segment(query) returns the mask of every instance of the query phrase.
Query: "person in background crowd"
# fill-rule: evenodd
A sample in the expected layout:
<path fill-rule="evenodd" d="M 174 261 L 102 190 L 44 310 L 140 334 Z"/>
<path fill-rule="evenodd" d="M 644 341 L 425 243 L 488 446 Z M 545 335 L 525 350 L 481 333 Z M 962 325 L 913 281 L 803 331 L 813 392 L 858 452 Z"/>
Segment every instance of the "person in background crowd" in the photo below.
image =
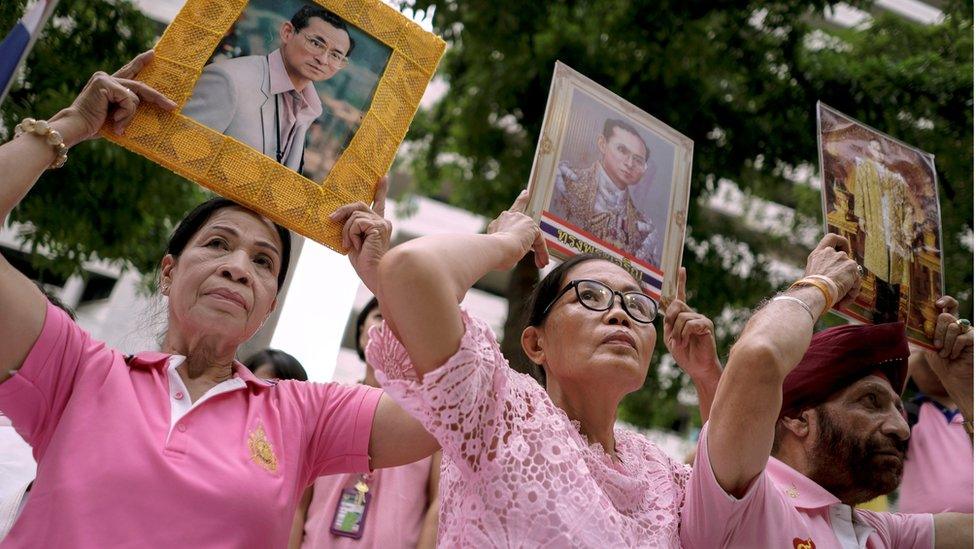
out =
<path fill-rule="evenodd" d="M 438 445 L 425 429 L 378 389 L 291 381 L 271 383 L 258 379 L 234 359 L 240 345 L 249 339 L 274 310 L 290 256 L 290 233 L 262 216 L 227 199 L 214 198 L 198 206 L 179 223 L 160 262 L 160 291 L 167 299 L 168 327 L 160 351 L 127 356 L 93 339 L 2 257 L 0 268 L 0 409 L 32 448 L 38 464 L 37 476 L 22 514 L 4 541 L 5 547 L 166 547 L 281 547 L 287 544 L 297 504 L 305 487 L 322 474 L 361 472 L 409 463 L 433 454 Z M 26 119 L 18 125 L 17 137 L 0 146 L 0 218 L 9 214 L 47 168 L 63 165 L 70 147 L 105 130 L 123 133 L 142 100 L 172 111 L 175 103 L 147 85 L 130 79 L 153 58 L 147 51 L 112 76 L 96 72 L 72 104 L 47 121 Z M 343 230 L 343 243 L 358 274 L 368 286 L 375 283 L 375 269 L 389 245 L 390 225 L 382 216 L 387 186 L 382 179 L 376 190 L 374 211 L 361 202 L 340 207 L 331 217 Z"/>
<path fill-rule="evenodd" d="M 308 377 L 306 371 L 297 359 L 284 351 L 269 348 L 258 352 L 243 363 L 255 376 L 261 379 L 270 379 L 308 381 Z"/>
<path fill-rule="evenodd" d="M 437 522 L 439 508 L 438 487 L 440 476 L 440 451 L 430 457 L 399 467 L 377 470 L 372 473 L 323 476 L 307 489 L 297 512 L 291 547 L 309 549 L 356 547 L 383 549 L 397 549 L 432 548 L 436 546 Z M 356 336 L 357 354 L 365 361 L 364 351 L 370 328 L 381 323 L 382 318 L 377 300 L 373 297 L 359 313 L 356 320 Z M 341 501 L 344 495 L 356 498 L 362 489 L 364 503 L 362 523 L 346 525 L 337 522 Z M 373 368 L 366 362 L 364 384 L 378 388 Z"/>
<path fill-rule="evenodd" d="M 909 360 L 909 374 L 919 390 L 916 397 L 906 405 L 908 421 L 912 432 L 906 456 L 904 474 L 898 496 L 898 510 L 907 513 L 939 513 L 949 511 L 972 513 L 974 491 L 972 441 L 972 432 L 967 432 L 966 421 L 962 411 L 929 363 L 929 351 L 915 350 Z M 953 315 L 957 314 L 958 302 L 950 297 L 944 297 L 936 303 Z M 944 346 L 940 354 L 949 352 Z M 933 359 L 942 358 L 936 354 Z"/>
<path fill-rule="evenodd" d="M 697 457 L 682 509 L 681 536 L 684 547 L 902 548 L 931 547 L 973 547 L 972 514 L 896 514 L 871 512 L 851 507 L 897 488 L 910 435 L 899 397 L 907 375 L 908 346 L 903 323 L 868 326 L 843 326 L 812 334 L 816 321 L 838 301 L 855 298 L 860 281 L 860 268 L 850 257 L 849 242 L 842 237 L 828 233 L 808 258 L 805 277 L 760 308 L 748 323 L 732 351 L 720 381 L 709 420 L 702 430 Z M 961 333 L 955 317 L 945 311 L 939 318 L 935 337 L 946 351 L 938 370 L 944 385 L 966 402 L 965 414 L 972 414 L 972 332 Z"/>
<path fill-rule="evenodd" d="M 385 323 L 373 332 L 365 354 L 384 389 L 435 434 L 443 450 L 439 544 L 445 547 L 565 547 L 678 546 L 679 512 L 688 470 L 645 437 L 615 426 L 618 405 L 625 395 L 643 386 L 656 338 L 657 305 L 626 270 L 596 255 L 579 255 L 560 264 L 540 282 L 529 299 L 530 318 L 521 336 L 523 352 L 546 372 L 546 387 L 509 367 L 488 324 L 467 314 L 458 304 L 471 286 L 493 269 L 509 269 L 532 248 L 539 268 L 548 262 L 548 254 L 538 224 L 523 213 L 529 195 L 523 191 L 513 206 L 489 225 L 488 234 L 444 234 L 417 238 L 392 249 L 381 261 L 378 280 L 379 299 Z M 711 322 L 684 305 L 684 283 L 679 281 L 678 298 L 671 304 L 664 322 L 666 344 L 678 363 L 696 382 L 703 412 L 707 411 L 720 372 Z"/>

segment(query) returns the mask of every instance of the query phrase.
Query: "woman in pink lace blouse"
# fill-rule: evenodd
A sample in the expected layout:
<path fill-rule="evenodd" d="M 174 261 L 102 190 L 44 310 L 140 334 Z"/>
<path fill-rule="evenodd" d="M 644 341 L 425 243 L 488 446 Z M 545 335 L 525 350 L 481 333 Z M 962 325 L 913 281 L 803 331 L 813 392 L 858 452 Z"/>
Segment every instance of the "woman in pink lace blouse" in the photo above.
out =
<path fill-rule="evenodd" d="M 539 284 L 530 303 L 531 318 L 520 339 L 526 355 L 546 371 L 546 388 L 509 368 L 488 325 L 457 307 L 470 286 L 492 269 L 508 269 L 532 248 L 539 268 L 549 261 L 537 224 L 521 212 L 527 199 L 524 192 L 513 207 L 493 222 L 486 235 L 438 235 L 415 239 L 390 251 L 380 263 L 378 286 L 386 324 L 373 330 L 367 355 L 387 393 L 422 422 L 443 446 L 439 545 L 447 547 L 571 546 L 586 547 L 678 547 L 679 514 L 689 470 L 639 434 L 614 427 L 620 399 L 643 386 L 656 337 L 653 321 L 657 309 L 626 270 L 595 256 L 579 256 L 560 265 Z M 678 300 L 670 305 L 665 320 L 665 341 L 678 362 L 695 380 L 704 412 L 708 409 L 719 374 L 711 322 Z"/>

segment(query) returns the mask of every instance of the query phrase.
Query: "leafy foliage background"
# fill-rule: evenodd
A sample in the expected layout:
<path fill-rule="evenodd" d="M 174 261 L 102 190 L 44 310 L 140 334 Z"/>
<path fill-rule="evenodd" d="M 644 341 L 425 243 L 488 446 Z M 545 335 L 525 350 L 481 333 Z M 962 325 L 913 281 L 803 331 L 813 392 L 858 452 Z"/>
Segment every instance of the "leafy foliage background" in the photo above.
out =
<path fill-rule="evenodd" d="M 692 138 L 695 146 L 688 238 L 683 262 L 689 271 L 690 304 L 716 321 L 722 358 L 752 307 L 774 290 L 769 265 L 771 257 L 801 266 L 811 246 L 796 236 L 804 227 L 821 227 L 819 185 L 795 180 L 800 173 L 817 177 L 815 106 L 817 99 L 936 156 L 941 196 L 947 290 L 961 300 L 963 316 L 972 318 L 973 132 L 973 4 L 952 0 L 942 6 L 945 16 L 941 24 L 925 25 L 872 8 L 871 2 L 849 2 L 875 16 L 865 28 L 848 29 L 829 24 L 822 15 L 833 1 L 655 1 L 605 0 L 522 2 L 507 0 L 419 0 L 404 3 L 423 13 L 433 9 L 433 29 L 450 43 L 440 73 L 450 90 L 432 110 L 420 114 L 411 131 L 419 152 L 412 163 L 417 190 L 490 217 L 507 206 L 527 181 L 545 107 L 554 61 L 561 60 Z M 674 400 L 689 384 L 671 363 L 659 335 L 657 349 L 645 387 L 624 400 L 620 418 L 644 426 L 678 426 L 697 419 L 697 411 Z M 750 199 L 764 199 L 796 209 L 782 235 L 754 229 L 745 218 L 726 215 L 704 205 L 724 178 L 735 182 Z M 530 263 L 522 262 L 509 290 L 510 312 L 517 315 L 534 277 Z M 518 350 L 519 322 L 511 315 L 502 346 L 515 367 L 531 371 Z"/>
<path fill-rule="evenodd" d="M 48 171 L 12 213 L 10 221 L 26 223 L 29 231 L 23 235 L 32 247 L 47 249 L 47 254 L 32 254 L 33 267 L 58 278 L 81 272 L 81 263 L 94 257 L 125 264 L 144 273 L 155 271 L 172 228 L 188 210 L 206 197 L 204 191 L 159 166 L 101 139 L 79 144 L 69 152 L 68 163 L 61 169 Z M 140 52 L 150 48 L 162 29 L 125 0 L 62 0 L 24 64 L 21 77 L 15 83 L 0 109 L 4 139 L 12 136 L 12 128 L 24 117 L 47 118 L 68 105 L 96 70 L 112 72 Z M 9 30 L 23 13 L 26 0 L 6 0 L 0 4 L 0 33 Z"/>

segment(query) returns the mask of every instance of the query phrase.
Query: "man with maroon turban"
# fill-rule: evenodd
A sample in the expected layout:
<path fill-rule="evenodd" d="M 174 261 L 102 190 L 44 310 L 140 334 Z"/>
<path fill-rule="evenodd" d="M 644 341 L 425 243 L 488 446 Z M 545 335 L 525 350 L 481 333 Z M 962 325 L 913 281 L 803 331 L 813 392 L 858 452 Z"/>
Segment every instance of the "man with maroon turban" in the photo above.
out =
<path fill-rule="evenodd" d="M 855 548 L 973 547 L 972 514 L 893 514 L 854 509 L 855 505 L 894 490 L 900 481 L 910 432 L 899 395 L 905 384 L 909 351 L 902 323 L 869 326 L 845 326 L 812 333 L 817 320 L 837 302 L 855 298 L 862 272 L 851 258 L 849 241 L 829 233 L 808 258 L 805 277 L 756 312 L 732 350 L 718 387 L 708 423 L 703 429 L 693 473 L 688 484 L 680 522 L 683 547 L 784 547 L 796 549 Z M 953 394 L 967 422 L 972 422 L 973 384 L 973 334 L 967 323 L 944 311 L 938 319 L 935 338 L 939 353 L 931 353 L 934 369 Z"/>

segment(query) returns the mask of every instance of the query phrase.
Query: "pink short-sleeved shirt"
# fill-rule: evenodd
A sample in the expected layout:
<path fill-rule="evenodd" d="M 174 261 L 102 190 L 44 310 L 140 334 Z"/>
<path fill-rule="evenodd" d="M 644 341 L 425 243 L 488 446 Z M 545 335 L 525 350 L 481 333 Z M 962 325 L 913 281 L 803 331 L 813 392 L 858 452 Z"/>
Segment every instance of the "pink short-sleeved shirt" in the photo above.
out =
<path fill-rule="evenodd" d="M 1 547 L 273 547 L 286 545 L 298 499 L 305 487 L 318 475 L 368 470 L 368 445 L 374 411 L 382 392 L 369 388 L 287 381 L 270 383 L 257 379 L 238 363 L 234 373 L 245 382 L 242 387 L 204 400 L 171 427 L 170 420 L 170 387 L 167 370 L 170 355 L 146 352 L 130 359 L 92 339 L 60 310 L 48 304 L 42 332 L 16 375 L 0 385 L 0 409 L 11 418 L 15 428 L 32 446 L 38 464 L 37 479 L 20 518 Z"/>
<path fill-rule="evenodd" d="M 611 459 L 599 444 L 590 445 L 579 432 L 579 425 L 570 420 L 534 379 L 511 369 L 502 355 L 489 325 L 462 312 L 465 329 L 458 352 L 419 381 L 405 349 L 384 324 L 371 330 L 367 356 L 387 394 L 418 419 L 440 443 L 443 451 L 440 486 L 441 499 L 437 545 L 446 547 L 679 547 L 678 522 L 689 468 L 675 461 L 643 436 L 624 429 L 614 429 L 618 462 Z"/>
<path fill-rule="evenodd" d="M 365 478 L 371 497 L 364 521 L 362 538 L 357 539 L 335 535 L 330 532 L 341 493 L 346 489 L 351 489 L 364 476 L 359 474 L 331 475 L 316 479 L 312 499 L 309 505 L 304 530 L 303 549 L 355 548 L 412 549 L 417 546 L 428 506 L 428 486 L 431 470 L 431 457 L 403 466 L 376 470 Z"/>
<path fill-rule="evenodd" d="M 972 444 L 963 424 L 963 415 L 957 412 L 949 418 L 932 403 L 925 401 L 919 408 L 918 422 L 913 427 L 905 464 L 903 479 L 899 490 L 898 507 L 901 512 L 910 513 L 973 512 L 974 477 Z"/>
<path fill-rule="evenodd" d="M 684 548 L 732 548 L 849 549 L 864 548 L 924 549 L 934 547 L 934 522 L 931 514 L 911 515 L 873 512 L 857 509 L 853 510 L 816 483 L 780 461 L 771 457 L 764 472 L 757 476 L 744 496 L 737 499 L 726 492 L 718 483 L 713 473 L 707 449 L 707 423 L 702 431 L 695 464 L 682 511 L 681 538 Z"/>

